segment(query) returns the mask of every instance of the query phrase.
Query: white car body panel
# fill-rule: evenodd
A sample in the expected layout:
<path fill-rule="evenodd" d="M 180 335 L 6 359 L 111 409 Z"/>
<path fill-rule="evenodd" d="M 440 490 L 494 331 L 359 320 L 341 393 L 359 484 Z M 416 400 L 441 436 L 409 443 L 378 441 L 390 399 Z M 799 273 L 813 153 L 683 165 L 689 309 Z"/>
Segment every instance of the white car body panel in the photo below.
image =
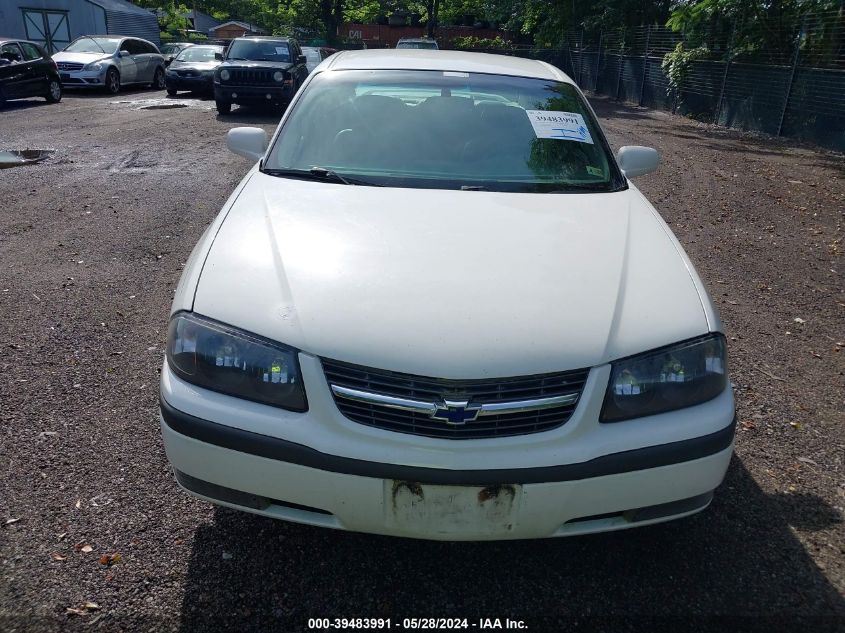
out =
<path fill-rule="evenodd" d="M 277 178 L 253 173 L 210 248 L 192 308 L 199 313 L 285 343 L 312 354 L 367 366 L 444 378 L 478 378 L 527 375 L 588 367 L 709 332 L 707 320 L 689 270 L 642 198 L 630 191 L 607 194 L 547 195 L 417 190 L 347 186 Z"/>

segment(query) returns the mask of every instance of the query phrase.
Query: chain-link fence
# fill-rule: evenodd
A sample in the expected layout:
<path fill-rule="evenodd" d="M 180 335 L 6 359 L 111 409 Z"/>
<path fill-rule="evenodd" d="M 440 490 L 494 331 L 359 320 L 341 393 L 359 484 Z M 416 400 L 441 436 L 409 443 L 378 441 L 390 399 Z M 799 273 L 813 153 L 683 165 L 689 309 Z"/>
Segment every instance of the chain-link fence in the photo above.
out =
<path fill-rule="evenodd" d="M 842 10 L 775 21 L 759 19 L 750 24 L 740 19 L 711 21 L 707 28 L 686 32 L 676 32 L 665 27 L 647 26 L 609 32 L 570 31 L 565 36 L 569 66 L 564 68 L 582 88 L 643 106 L 664 108 L 729 127 L 800 138 L 840 150 L 845 150 L 845 15 Z"/>
<path fill-rule="evenodd" d="M 642 106 L 662 108 L 729 127 L 799 138 L 845 152 L 845 11 L 833 11 L 790 18 L 742 20 L 721 18 L 710 20 L 706 27 L 680 32 L 655 25 L 609 31 L 578 29 L 565 33 L 563 48 L 495 50 L 549 61 L 569 74 L 581 88 Z"/>

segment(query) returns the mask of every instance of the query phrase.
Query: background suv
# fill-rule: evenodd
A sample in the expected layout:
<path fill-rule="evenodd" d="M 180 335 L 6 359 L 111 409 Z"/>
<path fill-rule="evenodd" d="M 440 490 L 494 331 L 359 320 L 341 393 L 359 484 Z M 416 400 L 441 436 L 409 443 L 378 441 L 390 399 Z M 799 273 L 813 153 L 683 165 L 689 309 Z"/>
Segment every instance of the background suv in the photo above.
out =
<path fill-rule="evenodd" d="M 244 37 L 233 40 L 223 58 L 223 63 L 217 68 L 214 78 L 214 92 L 217 109 L 220 114 L 230 113 L 232 104 L 262 104 L 285 107 L 308 75 L 307 62 L 297 41 L 289 38 L 271 37 Z"/>

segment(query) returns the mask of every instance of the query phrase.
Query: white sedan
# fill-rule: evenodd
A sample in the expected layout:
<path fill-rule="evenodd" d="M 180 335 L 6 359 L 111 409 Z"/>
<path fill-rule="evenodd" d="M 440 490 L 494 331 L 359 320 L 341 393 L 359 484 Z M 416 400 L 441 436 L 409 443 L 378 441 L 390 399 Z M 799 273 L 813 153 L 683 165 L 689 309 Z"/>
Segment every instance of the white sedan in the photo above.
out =
<path fill-rule="evenodd" d="M 364 532 L 443 540 L 509 539 L 562 536 L 640 526 L 690 515 L 707 507 L 731 460 L 735 422 L 722 325 L 705 288 L 671 230 L 629 179 L 655 170 L 659 158 L 652 148 L 622 147 L 615 159 L 587 101 L 566 74 L 543 62 L 473 53 L 376 50 L 338 53 L 321 64 L 304 83 L 270 141 L 259 128 L 235 128 L 228 133 L 229 149 L 256 162 L 192 252 L 173 302 L 161 388 L 161 427 L 167 454 L 182 488 L 210 502 L 289 521 Z"/>

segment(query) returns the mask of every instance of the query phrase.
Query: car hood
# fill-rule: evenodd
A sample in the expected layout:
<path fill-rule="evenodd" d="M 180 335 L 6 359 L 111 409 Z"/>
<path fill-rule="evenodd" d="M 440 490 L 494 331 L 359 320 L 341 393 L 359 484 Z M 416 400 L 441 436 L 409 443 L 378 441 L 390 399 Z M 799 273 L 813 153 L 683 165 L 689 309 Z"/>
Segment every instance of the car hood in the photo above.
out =
<path fill-rule="evenodd" d="M 636 189 L 606 194 L 527 194 L 387 188 L 330 184 L 272 177 L 258 172 L 251 177 L 223 222 L 206 258 L 193 300 L 196 312 L 293 346 L 311 354 L 372 367 L 445 378 L 474 378 L 525 375 L 588 367 L 708 332 L 708 322 L 689 267 L 667 226 Z"/>
<path fill-rule="evenodd" d="M 287 70 L 294 66 L 294 64 L 289 62 L 256 61 L 238 60 L 233 60 L 231 61 L 223 61 L 220 67 L 223 68 L 234 69 L 232 68 L 257 69 Z"/>
<path fill-rule="evenodd" d="M 222 62 L 218 61 L 198 62 L 187 62 L 173 61 L 169 67 L 172 70 L 193 70 L 206 71 L 215 69 Z"/>
<path fill-rule="evenodd" d="M 80 52 L 58 52 L 52 56 L 53 60 L 57 62 L 74 62 L 86 64 L 94 62 L 103 59 L 112 58 L 112 55 L 99 52 L 92 53 Z"/>

